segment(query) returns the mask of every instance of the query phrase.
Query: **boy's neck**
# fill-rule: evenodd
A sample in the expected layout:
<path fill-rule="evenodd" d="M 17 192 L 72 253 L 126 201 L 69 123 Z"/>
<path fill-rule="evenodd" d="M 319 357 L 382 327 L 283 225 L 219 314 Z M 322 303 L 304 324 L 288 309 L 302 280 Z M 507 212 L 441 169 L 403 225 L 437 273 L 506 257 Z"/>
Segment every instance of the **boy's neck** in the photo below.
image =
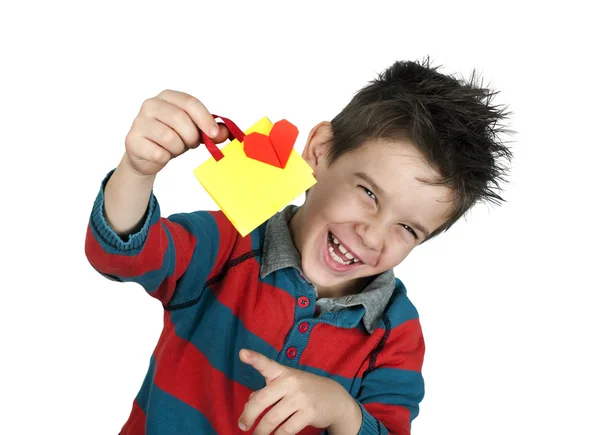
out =
<path fill-rule="evenodd" d="M 329 287 L 317 287 L 318 298 L 334 298 L 356 294 L 362 291 L 368 284 L 373 277 L 363 277 L 351 281 L 345 282 L 335 286 Z"/>

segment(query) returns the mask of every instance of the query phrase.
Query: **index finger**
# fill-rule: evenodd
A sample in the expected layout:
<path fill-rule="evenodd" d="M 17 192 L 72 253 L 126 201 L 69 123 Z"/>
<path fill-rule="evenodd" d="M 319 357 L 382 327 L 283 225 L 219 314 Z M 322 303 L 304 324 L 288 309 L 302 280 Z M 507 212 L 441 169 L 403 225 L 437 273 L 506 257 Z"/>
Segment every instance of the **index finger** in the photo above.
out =
<path fill-rule="evenodd" d="M 268 384 L 277 378 L 282 374 L 284 369 L 281 365 L 267 357 L 257 352 L 251 351 L 247 349 L 242 349 L 239 354 L 240 358 L 243 362 L 252 366 L 266 379 L 267 384 Z"/>
<path fill-rule="evenodd" d="M 215 120 L 208 110 L 200 100 L 186 93 L 172 90 L 165 90 L 158 94 L 156 98 L 166 101 L 180 108 L 185 111 L 199 128 L 202 131 L 212 138 L 218 136 L 220 130 Z"/>

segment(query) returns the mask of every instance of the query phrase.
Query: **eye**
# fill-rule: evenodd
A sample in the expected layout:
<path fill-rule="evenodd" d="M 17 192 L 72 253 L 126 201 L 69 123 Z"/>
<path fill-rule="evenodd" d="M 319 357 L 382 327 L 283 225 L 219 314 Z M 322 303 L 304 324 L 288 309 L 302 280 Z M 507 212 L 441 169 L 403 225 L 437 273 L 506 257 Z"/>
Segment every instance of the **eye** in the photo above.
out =
<path fill-rule="evenodd" d="M 358 186 L 363 189 L 373 200 L 377 201 L 377 199 L 373 193 L 368 189 L 365 187 L 361 185 Z"/>
<path fill-rule="evenodd" d="M 418 239 L 418 237 L 415 231 L 409 226 L 405 224 L 399 224 L 412 234 L 415 239 Z"/>
<path fill-rule="evenodd" d="M 407 230 L 417 241 L 418 237 L 418 236 L 414 230 L 409 226 L 405 224 L 400 224 L 403 228 Z M 367 188 L 361 185 L 358 186 L 365 191 L 373 200 L 377 201 L 377 199 L 375 195 Z"/>

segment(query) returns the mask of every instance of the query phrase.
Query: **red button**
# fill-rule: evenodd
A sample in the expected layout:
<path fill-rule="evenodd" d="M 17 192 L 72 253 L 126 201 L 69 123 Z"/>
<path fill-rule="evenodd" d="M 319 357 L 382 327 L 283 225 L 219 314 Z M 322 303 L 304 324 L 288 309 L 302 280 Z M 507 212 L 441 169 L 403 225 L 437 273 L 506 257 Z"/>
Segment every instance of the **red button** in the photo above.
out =
<path fill-rule="evenodd" d="M 306 322 L 304 322 L 299 325 L 299 330 L 302 334 L 303 333 L 307 332 L 309 328 L 309 324 Z"/>
<path fill-rule="evenodd" d="M 297 302 L 299 306 L 304 308 L 308 306 L 309 304 L 309 300 L 307 297 L 301 296 L 303 297 L 298 298 Z"/>
<path fill-rule="evenodd" d="M 296 356 L 297 352 L 297 349 L 293 347 L 289 347 L 286 353 L 286 354 L 288 358 L 292 359 Z"/>

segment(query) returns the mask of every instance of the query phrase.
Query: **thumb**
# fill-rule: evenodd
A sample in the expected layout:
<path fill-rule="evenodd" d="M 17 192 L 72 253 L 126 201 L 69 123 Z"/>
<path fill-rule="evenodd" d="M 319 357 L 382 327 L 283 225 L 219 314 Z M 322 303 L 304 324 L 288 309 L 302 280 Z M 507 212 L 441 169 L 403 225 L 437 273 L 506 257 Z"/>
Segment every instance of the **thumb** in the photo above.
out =
<path fill-rule="evenodd" d="M 226 141 L 227 139 L 231 139 L 232 141 L 232 136 L 228 129 L 227 128 L 224 123 L 218 122 L 217 125 L 219 128 L 219 132 L 216 136 L 212 138 L 214 142 L 214 143 L 219 144 Z"/>
<path fill-rule="evenodd" d="M 285 370 L 284 366 L 261 354 L 247 349 L 242 349 L 239 354 L 241 361 L 254 367 L 266 380 L 267 384 L 273 381 L 283 374 Z"/>

